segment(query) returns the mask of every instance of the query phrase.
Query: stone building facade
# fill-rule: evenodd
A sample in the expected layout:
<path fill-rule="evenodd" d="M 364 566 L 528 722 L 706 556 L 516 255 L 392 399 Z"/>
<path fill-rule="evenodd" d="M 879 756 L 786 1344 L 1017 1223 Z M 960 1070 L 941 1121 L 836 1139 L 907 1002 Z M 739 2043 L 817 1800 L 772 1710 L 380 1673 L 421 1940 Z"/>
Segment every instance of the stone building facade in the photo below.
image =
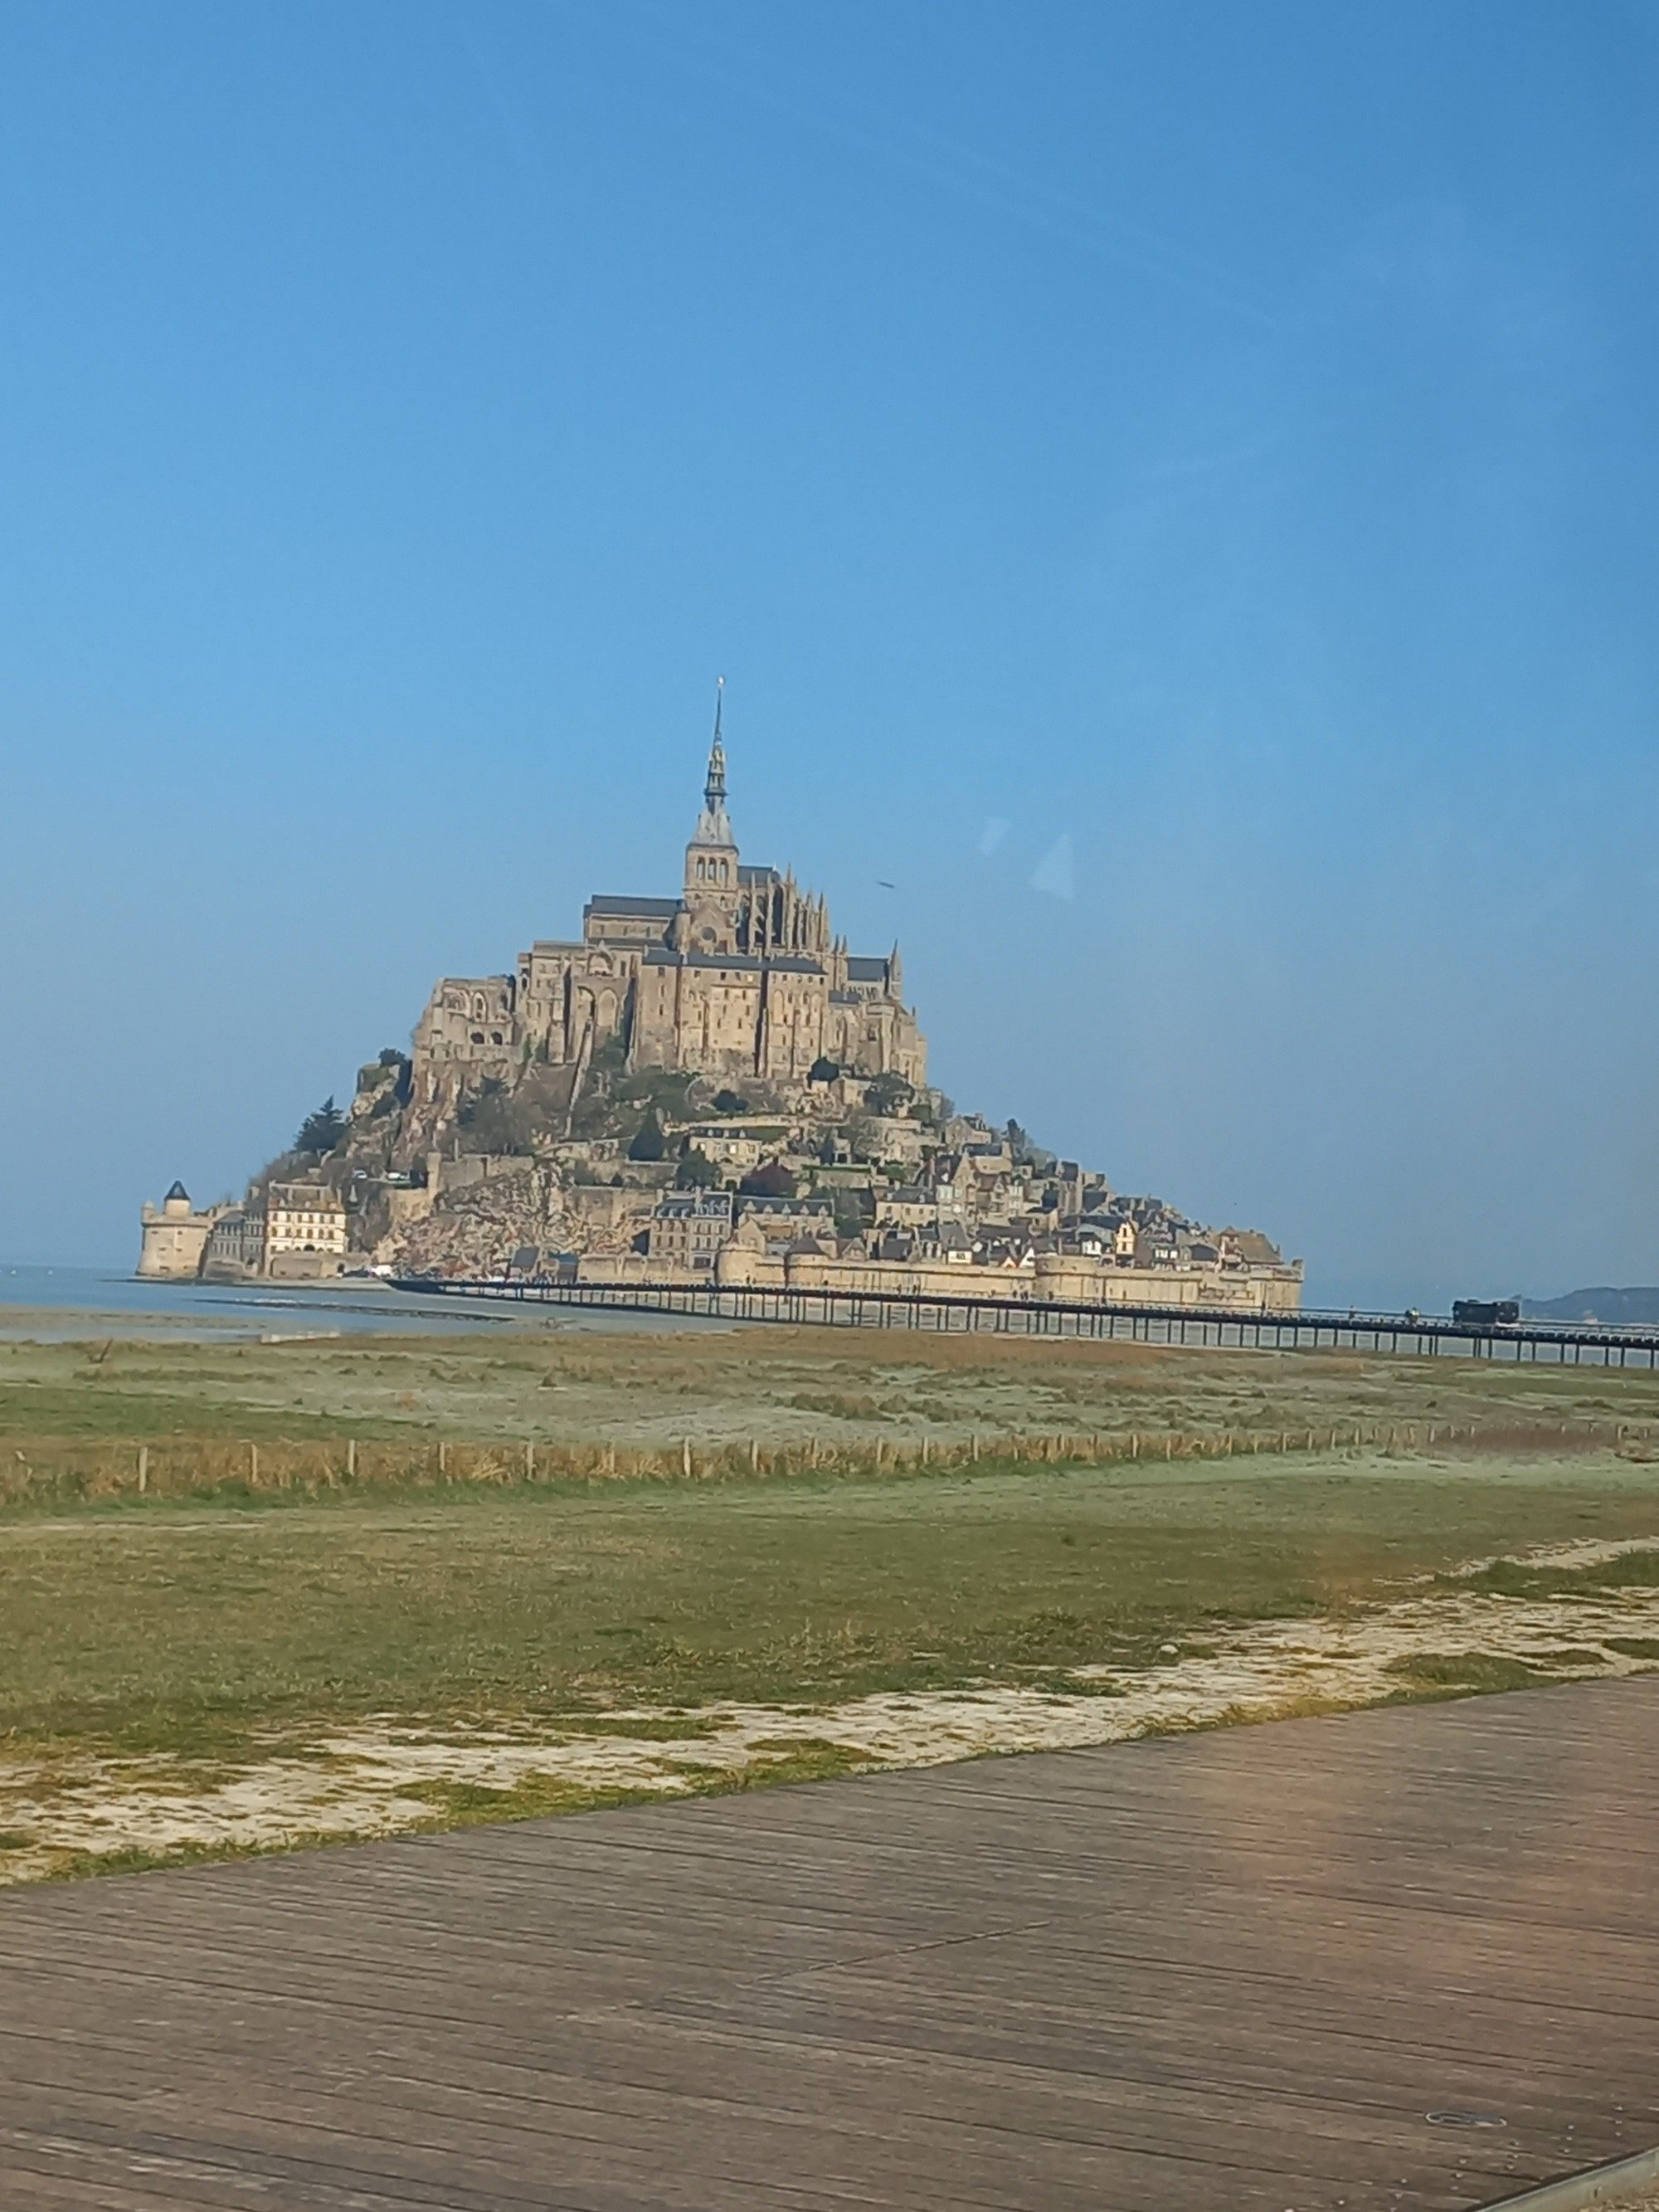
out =
<path fill-rule="evenodd" d="M 618 1045 L 629 1068 L 667 1067 L 796 1086 L 823 1060 L 866 1079 L 890 1071 L 919 1088 L 926 1082 L 926 1048 L 914 1013 L 905 1006 L 899 949 L 878 957 L 855 956 L 834 932 L 825 899 L 803 890 L 791 872 L 743 863 L 726 805 L 726 757 L 717 724 L 700 815 L 685 853 L 683 884 L 677 897 L 597 895 L 586 903 L 580 940 L 539 940 L 520 956 L 513 974 L 439 982 L 415 1032 L 411 1093 L 417 1108 L 443 1107 L 484 1077 L 507 1078 L 535 1061 L 580 1068 L 600 1046 Z"/>
<path fill-rule="evenodd" d="M 266 1217 L 262 1202 L 228 1206 L 221 1212 L 214 1224 L 202 1257 L 201 1273 L 205 1280 L 235 1281 L 264 1273 Z"/>
<path fill-rule="evenodd" d="M 648 1256 L 652 1262 L 665 1268 L 712 1274 L 720 1249 L 731 1237 L 735 1200 L 729 1192 L 676 1192 L 666 1193 L 655 1207 L 648 1229 Z"/>
<path fill-rule="evenodd" d="M 265 1273 L 305 1275 L 339 1272 L 348 1249 L 348 1216 L 338 1192 L 321 1183 L 272 1182 L 266 1192 L 263 1264 Z"/>

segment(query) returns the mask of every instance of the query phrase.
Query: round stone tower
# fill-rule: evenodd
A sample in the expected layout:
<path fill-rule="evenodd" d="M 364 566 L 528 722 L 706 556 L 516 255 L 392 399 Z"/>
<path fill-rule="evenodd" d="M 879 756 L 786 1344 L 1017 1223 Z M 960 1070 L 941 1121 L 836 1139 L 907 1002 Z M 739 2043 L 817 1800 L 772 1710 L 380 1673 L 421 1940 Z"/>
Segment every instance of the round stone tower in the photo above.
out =
<path fill-rule="evenodd" d="M 182 1182 L 176 1180 L 166 1194 L 160 1209 L 146 1202 L 141 1212 L 142 1245 L 137 1275 L 145 1279 L 197 1278 L 214 1217 L 210 1212 L 197 1213 Z"/>

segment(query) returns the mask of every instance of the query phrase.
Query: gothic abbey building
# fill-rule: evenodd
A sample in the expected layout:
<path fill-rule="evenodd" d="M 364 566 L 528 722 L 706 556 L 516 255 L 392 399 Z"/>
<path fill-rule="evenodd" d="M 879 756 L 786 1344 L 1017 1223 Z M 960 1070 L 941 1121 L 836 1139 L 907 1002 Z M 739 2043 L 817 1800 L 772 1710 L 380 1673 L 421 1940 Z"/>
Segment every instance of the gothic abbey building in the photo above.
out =
<path fill-rule="evenodd" d="M 674 899 L 597 895 L 586 906 L 580 941 L 539 940 L 519 957 L 514 975 L 441 981 L 415 1032 L 411 1091 L 416 1110 L 443 1109 L 485 1076 L 508 1077 L 534 1061 L 580 1069 L 600 1046 L 615 1044 L 629 1068 L 668 1067 L 732 1078 L 751 1077 L 783 1087 L 803 1084 L 820 1060 L 864 1078 L 893 1072 L 920 1089 L 926 1081 L 926 1048 L 914 1014 L 903 1003 L 900 956 L 856 957 L 833 933 L 825 899 L 803 891 L 790 873 L 742 863 L 726 802 L 726 757 L 717 726 L 701 813 L 686 853 L 682 892 Z"/>

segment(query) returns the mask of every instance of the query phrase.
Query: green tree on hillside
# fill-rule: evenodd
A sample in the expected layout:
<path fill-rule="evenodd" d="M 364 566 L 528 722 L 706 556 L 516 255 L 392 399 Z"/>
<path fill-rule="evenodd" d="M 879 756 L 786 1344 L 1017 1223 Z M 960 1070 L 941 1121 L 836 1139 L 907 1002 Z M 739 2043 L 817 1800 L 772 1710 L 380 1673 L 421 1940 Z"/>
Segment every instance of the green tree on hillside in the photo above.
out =
<path fill-rule="evenodd" d="M 741 1178 L 738 1186 L 740 1194 L 750 1196 L 793 1199 L 796 1194 L 796 1177 L 779 1161 L 775 1159 L 759 1165 Z"/>
<path fill-rule="evenodd" d="M 666 1150 L 665 1137 L 656 1109 L 653 1105 L 648 1111 L 629 1147 L 628 1157 L 636 1162 L 659 1162 L 665 1158 Z"/>
<path fill-rule="evenodd" d="M 346 1132 L 347 1119 L 338 1109 L 331 1094 L 321 1106 L 306 1117 L 295 1138 L 294 1149 L 299 1152 L 322 1155 L 331 1153 L 337 1148 Z"/>
<path fill-rule="evenodd" d="M 888 1071 L 878 1076 L 866 1089 L 864 1095 L 866 1106 L 872 1115 L 886 1117 L 891 1116 L 910 1103 L 915 1096 L 914 1085 L 895 1072 Z"/>

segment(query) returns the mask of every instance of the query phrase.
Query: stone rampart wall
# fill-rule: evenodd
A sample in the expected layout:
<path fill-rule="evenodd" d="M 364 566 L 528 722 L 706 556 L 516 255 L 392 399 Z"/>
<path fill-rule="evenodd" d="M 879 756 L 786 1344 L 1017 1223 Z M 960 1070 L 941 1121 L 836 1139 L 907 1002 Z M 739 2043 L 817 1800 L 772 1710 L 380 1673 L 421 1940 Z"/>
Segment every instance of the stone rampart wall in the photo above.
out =
<path fill-rule="evenodd" d="M 1301 1297 L 1301 1273 L 1295 1268 L 1242 1270 L 1199 1267 L 1191 1270 L 1122 1268 L 1069 1255 L 1039 1255 L 1031 1269 L 1009 1269 L 944 1261 L 882 1261 L 805 1254 L 772 1255 L 730 1243 L 720 1254 L 716 1279 L 721 1285 L 818 1290 L 902 1297 L 970 1297 L 1019 1302 L 1133 1304 L 1271 1312 L 1297 1310 Z"/>
<path fill-rule="evenodd" d="M 137 1270 L 138 1277 L 147 1279 L 185 1279 L 197 1278 L 213 1220 L 206 1214 L 170 1218 L 146 1207 L 142 1222 L 141 1254 Z"/>

